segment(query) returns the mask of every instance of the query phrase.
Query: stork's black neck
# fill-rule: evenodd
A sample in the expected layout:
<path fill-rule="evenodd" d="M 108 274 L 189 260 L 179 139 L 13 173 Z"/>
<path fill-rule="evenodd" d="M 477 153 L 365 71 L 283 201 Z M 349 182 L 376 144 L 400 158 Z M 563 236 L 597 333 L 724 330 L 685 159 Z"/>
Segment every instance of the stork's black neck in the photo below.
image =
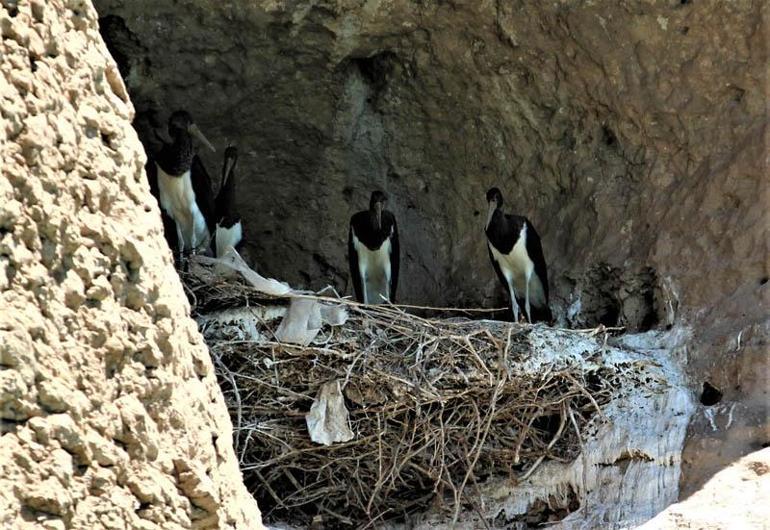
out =
<path fill-rule="evenodd" d="M 498 205 L 493 212 L 491 218 L 490 216 L 487 226 L 485 227 L 485 231 L 488 235 L 492 229 L 498 230 L 505 226 L 506 222 L 506 217 L 502 210 L 502 208 Z"/>
<path fill-rule="evenodd" d="M 237 214 L 235 206 L 235 163 L 233 163 L 227 175 L 223 172 L 221 188 L 217 197 L 217 218 L 219 223 L 223 226 L 229 228 L 240 220 L 240 216 Z"/>
<path fill-rule="evenodd" d="M 381 221 L 379 227 L 377 223 L 377 214 L 376 209 L 372 208 L 371 209 L 359 212 L 352 217 L 351 222 L 351 226 L 356 236 L 365 246 L 371 250 L 376 250 L 380 248 L 383 243 L 393 232 L 395 224 L 395 217 L 390 211 L 383 209 L 381 213 Z"/>
<path fill-rule="evenodd" d="M 382 215 L 384 212 L 384 208 L 380 210 L 379 221 L 378 218 L 378 210 L 376 205 L 372 205 L 369 210 L 369 222 L 373 231 L 378 231 L 382 229 Z"/>
<path fill-rule="evenodd" d="M 178 131 L 171 144 L 165 143 L 157 158 L 157 162 L 160 167 L 166 174 L 174 176 L 180 176 L 190 170 L 194 153 L 192 138 L 187 131 Z"/>
<path fill-rule="evenodd" d="M 518 239 L 520 233 L 523 226 L 526 222 L 526 218 L 518 215 L 505 215 L 499 206 L 493 213 L 489 223 L 485 231 L 489 241 L 498 251 L 504 254 L 508 254 L 512 249 Z"/>

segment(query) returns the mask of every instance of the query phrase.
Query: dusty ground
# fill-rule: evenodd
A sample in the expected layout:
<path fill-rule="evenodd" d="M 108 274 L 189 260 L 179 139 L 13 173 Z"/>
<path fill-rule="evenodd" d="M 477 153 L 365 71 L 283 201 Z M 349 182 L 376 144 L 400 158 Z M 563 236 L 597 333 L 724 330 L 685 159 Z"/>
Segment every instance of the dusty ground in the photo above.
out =
<path fill-rule="evenodd" d="M 158 210 L 143 175 L 144 154 L 130 123 L 135 113 L 119 74 L 99 35 L 96 12 L 89 0 L 3 1 L 0 10 L 0 168 L 0 488 L 0 528 L 109 529 L 262 528 L 257 505 L 243 487 L 230 439 L 232 429 L 207 351 L 193 321 L 161 233 Z"/>
<path fill-rule="evenodd" d="M 770 447 L 747 455 L 716 474 L 704 486 L 682 502 L 672 505 L 653 519 L 638 529 L 641 530 L 695 529 L 700 530 L 726 530 L 731 529 L 762 530 L 770 528 L 770 505 L 767 500 L 770 493 Z"/>

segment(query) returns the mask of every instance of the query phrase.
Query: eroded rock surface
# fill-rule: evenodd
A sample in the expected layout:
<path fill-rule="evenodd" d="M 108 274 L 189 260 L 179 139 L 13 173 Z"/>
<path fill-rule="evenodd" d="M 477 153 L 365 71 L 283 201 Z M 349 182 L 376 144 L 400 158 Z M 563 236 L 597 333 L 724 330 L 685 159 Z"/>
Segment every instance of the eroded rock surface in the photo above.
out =
<path fill-rule="evenodd" d="M 766 529 L 770 520 L 770 506 L 767 502 L 767 493 L 770 489 L 770 448 L 765 448 L 740 459 L 715 475 L 704 486 L 682 502 L 672 505 L 653 519 L 642 526 L 638 530 L 682 530 L 686 529 L 711 530 L 718 530 L 734 528 L 757 529 Z"/>
<path fill-rule="evenodd" d="M 144 155 L 130 122 L 134 113 L 122 80 L 98 33 L 96 12 L 89 0 L 3 0 L 0 10 L 0 101 L 0 436 L 0 528 L 92 529 L 261 528 L 259 509 L 243 487 L 231 443 L 231 426 L 207 351 L 192 319 L 161 232 L 158 208 L 149 191 L 143 171 Z"/>
<path fill-rule="evenodd" d="M 191 0 L 175 3 L 140 0 L 96 0 L 105 36 L 119 62 L 138 112 L 137 129 L 148 142 L 152 127 L 163 128 L 170 109 L 187 107 L 218 146 L 234 140 L 242 150 L 239 199 L 251 256 L 262 272 L 300 286 L 321 287 L 329 283 L 348 293 L 345 245 L 349 215 L 365 206 L 372 187 L 386 189 L 400 224 L 402 255 L 401 301 L 424 304 L 493 305 L 503 301 L 481 236 L 485 189 L 496 182 L 503 189 L 509 209 L 529 215 L 541 234 L 550 269 L 556 312 L 570 325 L 619 324 L 637 330 L 683 324 L 694 328 L 685 359 L 694 395 L 707 380 L 724 394 L 721 402 L 698 410 L 685 452 L 684 491 L 689 491 L 726 463 L 767 442 L 767 340 L 770 335 L 768 270 L 767 101 L 767 2 L 749 0 L 732 2 L 668 0 L 605 2 L 516 0 L 509 2 L 397 1 L 247 1 Z M 209 171 L 218 171 L 222 161 L 208 156 Z"/>

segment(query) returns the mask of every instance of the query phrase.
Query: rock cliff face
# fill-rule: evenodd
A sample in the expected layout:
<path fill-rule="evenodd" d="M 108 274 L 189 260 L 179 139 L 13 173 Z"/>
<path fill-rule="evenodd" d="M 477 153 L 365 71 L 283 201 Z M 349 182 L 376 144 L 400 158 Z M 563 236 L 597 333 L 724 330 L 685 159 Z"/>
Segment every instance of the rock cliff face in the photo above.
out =
<path fill-rule="evenodd" d="M 0 422 L 0 528 L 94 529 L 261 528 L 259 509 L 242 484 L 230 439 L 232 429 L 207 351 L 192 319 L 161 233 L 158 208 L 149 191 L 143 171 L 144 153 L 130 122 L 135 114 L 121 77 L 98 32 L 97 14 L 89 0 L 3 0 L 0 10 L 0 101 Z"/>
<path fill-rule="evenodd" d="M 219 146 L 234 140 L 244 152 L 239 195 L 251 257 L 263 272 L 312 288 L 330 283 L 348 293 L 345 247 L 349 214 L 365 206 L 371 189 L 386 189 L 400 224 L 403 254 L 400 299 L 405 302 L 464 305 L 496 304 L 502 301 L 482 240 L 485 189 L 496 183 L 503 189 L 509 209 L 528 215 L 541 233 L 552 279 L 555 309 L 568 325 L 619 324 L 635 330 L 684 325 L 692 328 L 692 338 L 685 346 L 692 391 L 699 397 L 705 381 L 719 391 L 705 393 L 685 450 L 684 492 L 689 491 L 726 463 L 768 441 L 766 352 L 769 330 L 767 140 L 767 3 L 759 1 L 715 2 L 680 0 L 456 2 L 435 0 L 254 2 L 199 0 L 175 2 L 96 0 L 105 37 L 119 64 L 138 112 L 136 127 L 147 141 L 174 108 L 187 107 Z M 218 171 L 221 160 L 208 158 L 209 171 Z"/>

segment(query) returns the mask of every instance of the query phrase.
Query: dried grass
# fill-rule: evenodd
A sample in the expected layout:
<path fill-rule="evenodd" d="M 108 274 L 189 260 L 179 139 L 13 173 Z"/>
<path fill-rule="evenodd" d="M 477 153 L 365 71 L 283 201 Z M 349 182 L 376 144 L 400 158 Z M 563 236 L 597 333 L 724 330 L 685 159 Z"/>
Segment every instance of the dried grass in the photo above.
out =
<path fill-rule="evenodd" d="M 345 327 L 326 329 L 311 347 L 297 347 L 273 341 L 218 341 L 209 344 L 235 426 L 235 444 L 244 476 L 267 519 L 306 523 L 322 520 L 324 528 L 374 526 L 380 522 L 433 508 L 445 510 L 455 521 L 461 509 L 479 509 L 478 484 L 491 476 L 506 476 L 514 483 L 524 480 L 545 460 L 572 461 L 580 452 L 581 434 L 589 423 L 601 418 L 601 407 L 612 400 L 622 375 L 611 367 L 591 368 L 591 362 L 546 362 L 544 371 L 527 372 L 521 367 L 533 354 L 528 338 L 532 327 L 502 322 L 428 318 L 411 314 L 396 306 L 363 306 L 347 300 L 334 300 L 347 305 L 351 316 Z M 323 447 L 310 442 L 304 417 L 323 382 L 341 379 L 355 437 L 352 441 Z M 274 304 L 236 281 L 197 283 L 188 278 L 188 288 L 198 308 Z M 269 338 L 279 322 L 264 322 L 260 331 Z M 587 358 L 600 354 L 601 342 L 597 351 L 585 353 Z"/>

